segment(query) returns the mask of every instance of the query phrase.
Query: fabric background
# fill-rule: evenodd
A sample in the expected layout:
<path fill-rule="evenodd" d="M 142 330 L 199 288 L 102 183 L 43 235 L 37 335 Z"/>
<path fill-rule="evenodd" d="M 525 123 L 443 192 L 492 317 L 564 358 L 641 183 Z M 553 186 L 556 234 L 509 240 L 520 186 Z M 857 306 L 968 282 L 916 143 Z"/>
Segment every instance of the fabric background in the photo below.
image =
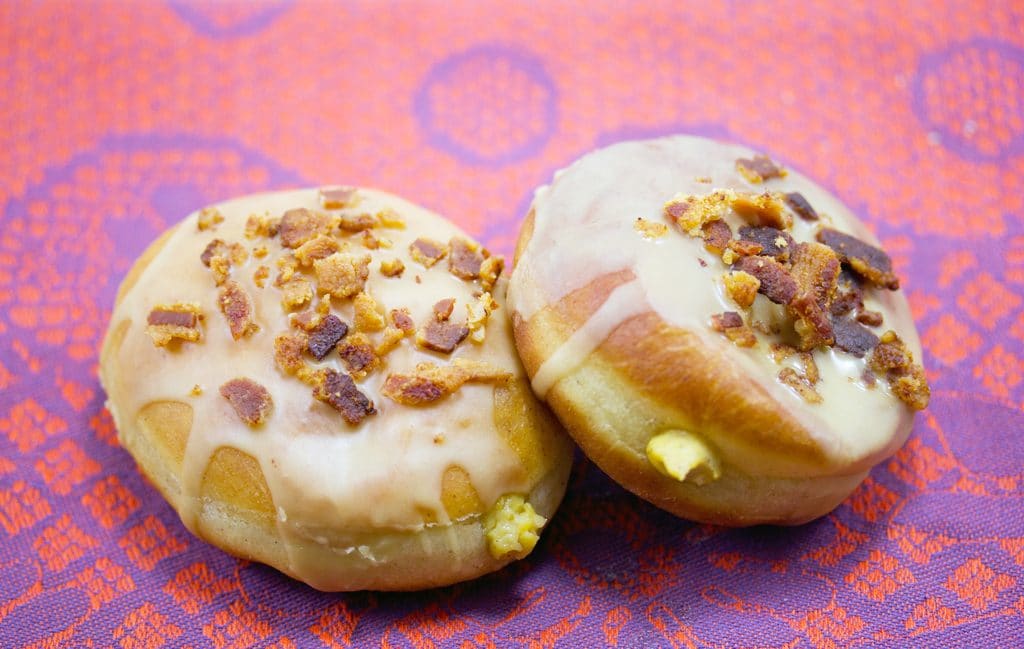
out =
<path fill-rule="evenodd" d="M 1024 621 L 1024 6 L 1019 2 L 895 2 L 840 9 L 840 3 L 772 2 L 338 2 L 2 2 L 0 15 L 0 646 L 424 647 L 669 646 L 678 647 L 1021 646 Z M 934 396 L 908 443 L 831 515 L 803 527 L 733 530 L 686 523 L 631 497 L 584 459 L 577 462 L 564 506 L 530 558 L 497 574 L 458 586 L 415 594 L 322 595 L 259 565 L 238 561 L 192 537 L 119 446 L 96 377 L 97 350 L 118 282 L 135 256 L 165 227 L 209 202 L 257 190 L 332 183 L 362 184 L 396 192 L 447 215 L 497 251 L 509 253 L 534 187 L 582 153 L 615 140 L 678 132 L 714 135 L 761 149 L 828 186 L 872 225 L 895 260 L 919 325 Z"/>

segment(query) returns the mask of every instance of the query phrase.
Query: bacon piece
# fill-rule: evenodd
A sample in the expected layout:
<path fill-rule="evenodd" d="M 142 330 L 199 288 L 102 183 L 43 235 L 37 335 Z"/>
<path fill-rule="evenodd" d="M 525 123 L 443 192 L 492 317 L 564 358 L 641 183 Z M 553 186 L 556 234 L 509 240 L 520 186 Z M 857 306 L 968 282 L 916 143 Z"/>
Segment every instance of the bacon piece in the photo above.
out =
<path fill-rule="evenodd" d="M 668 231 L 668 226 L 663 223 L 653 222 L 643 218 L 639 217 L 634 221 L 634 229 L 642 236 L 646 239 L 655 239 L 660 238 L 666 235 Z"/>
<path fill-rule="evenodd" d="M 762 154 L 756 154 L 751 159 L 741 158 L 736 160 L 736 168 L 750 183 L 757 184 L 772 178 L 781 178 L 786 176 L 788 172 L 783 168 L 771 160 L 769 157 Z"/>
<path fill-rule="evenodd" d="M 415 324 L 407 308 L 392 309 L 389 315 L 394 326 L 407 334 L 413 333 L 415 329 Z"/>
<path fill-rule="evenodd" d="M 355 385 L 352 377 L 327 368 L 320 374 L 321 380 L 315 385 L 313 393 L 315 398 L 327 404 L 339 412 L 348 424 L 357 425 L 368 416 L 376 413 L 373 402 L 366 397 Z"/>
<path fill-rule="evenodd" d="M 784 384 L 794 389 L 801 398 L 808 403 L 815 404 L 822 403 L 823 399 L 820 394 L 816 391 L 806 378 L 800 375 L 797 371 L 792 368 L 787 367 L 782 369 L 779 373 L 778 378 Z"/>
<path fill-rule="evenodd" d="M 787 304 L 796 296 L 798 289 L 797 283 L 782 264 L 768 257 L 755 256 L 741 258 L 733 265 L 733 269 L 742 271 L 752 275 L 760 281 L 759 292 L 765 295 L 770 300 L 778 304 Z"/>
<path fill-rule="evenodd" d="M 734 211 L 751 225 L 771 227 L 782 230 L 789 229 L 792 225 L 792 218 L 784 209 L 783 203 L 777 194 L 768 192 L 758 195 L 743 193 L 736 193 L 732 199 L 731 206 Z"/>
<path fill-rule="evenodd" d="M 338 346 L 338 354 L 353 377 L 357 379 L 362 379 L 377 368 L 381 363 L 368 337 L 360 333 L 348 335 Z"/>
<path fill-rule="evenodd" d="M 353 203 L 357 192 L 356 188 L 344 186 L 322 187 L 318 193 L 321 206 L 327 209 L 338 209 L 346 207 Z"/>
<path fill-rule="evenodd" d="M 853 271 L 874 285 L 893 290 L 899 290 L 899 279 L 893 274 L 891 260 L 884 251 L 854 237 L 830 228 L 822 228 L 817 235 L 817 240 L 833 249 L 840 256 L 841 260 L 849 265 Z"/>
<path fill-rule="evenodd" d="M 236 340 L 249 335 L 259 330 L 259 326 L 253 321 L 254 311 L 252 300 L 246 291 L 236 282 L 228 280 L 221 288 L 218 298 L 218 304 L 228 323 L 232 337 Z"/>
<path fill-rule="evenodd" d="M 449 321 L 434 321 L 429 323 L 418 332 L 417 343 L 422 347 L 443 353 L 451 353 L 469 334 L 469 327 Z"/>
<path fill-rule="evenodd" d="M 488 257 L 482 262 L 479 274 L 481 287 L 484 292 L 492 292 L 494 287 L 504 268 L 504 256 L 497 255 Z"/>
<path fill-rule="evenodd" d="M 336 253 L 314 262 L 314 269 L 318 279 L 318 292 L 327 293 L 337 298 L 347 298 L 353 296 L 362 291 L 369 273 L 369 265 L 371 258 L 369 254 L 358 255 L 347 253 Z"/>
<path fill-rule="evenodd" d="M 663 209 L 664 215 L 671 223 L 675 223 L 685 233 L 693 237 L 701 236 L 703 226 L 707 223 L 724 218 L 728 210 L 730 202 L 734 197 L 733 192 L 717 191 L 704 196 L 700 196 L 679 194 L 666 203 Z"/>
<path fill-rule="evenodd" d="M 758 254 L 772 257 L 783 263 L 788 260 L 794 240 L 788 233 L 773 227 L 765 226 L 742 226 L 738 232 L 740 241 L 758 244 L 762 247 Z"/>
<path fill-rule="evenodd" d="M 478 278 L 481 266 L 486 256 L 479 243 L 460 237 L 452 237 L 449 242 L 449 271 L 454 275 L 464 280 L 470 281 Z"/>
<path fill-rule="evenodd" d="M 396 402 L 404 405 L 419 406 L 435 402 L 455 392 L 464 384 L 469 382 L 488 383 L 504 383 L 512 379 L 510 372 L 484 362 L 457 359 L 452 365 L 438 366 L 432 363 L 422 363 L 417 365 L 413 374 L 392 374 L 387 377 L 381 390 L 382 394 Z"/>
<path fill-rule="evenodd" d="M 337 344 L 348 332 L 348 325 L 335 315 L 331 314 L 323 318 L 310 332 L 308 342 L 308 349 L 311 355 L 318 361 L 323 360 Z"/>
<path fill-rule="evenodd" d="M 167 346 L 171 341 L 176 339 L 191 342 L 196 342 L 200 340 L 199 321 L 204 317 L 198 303 L 175 303 L 155 306 L 148 315 L 146 332 L 151 338 L 155 346 L 160 347 Z"/>
<path fill-rule="evenodd" d="M 211 207 L 201 209 L 197 218 L 197 227 L 199 231 L 204 231 L 215 227 L 224 221 L 224 217 L 217 208 Z"/>
<path fill-rule="evenodd" d="M 269 416 L 272 409 L 273 403 L 270 393 L 262 385 L 248 378 L 235 378 L 222 385 L 219 390 L 221 395 L 227 400 L 241 420 L 250 426 L 257 426 L 265 422 Z"/>
<path fill-rule="evenodd" d="M 486 332 L 486 324 L 492 312 L 498 308 L 498 304 L 493 298 L 490 293 L 485 292 L 474 302 L 467 304 L 467 319 L 466 324 L 470 331 L 470 339 L 476 343 L 481 343 L 485 340 Z"/>
<path fill-rule="evenodd" d="M 724 283 L 727 292 L 731 299 L 743 308 L 747 308 L 751 306 L 755 300 L 758 291 L 760 287 L 760 281 L 752 275 L 743 271 L 734 271 L 724 275 Z"/>
<path fill-rule="evenodd" d="M 276 337 L 274 343 L 274 357 L 277 367 L 283 372 L 290 375 L 295 375 L 306 366 L 301 355 L 308 347 L 308 335 L 299 332 L 281 334 Z"/>
<path fill-rule="evenodd" d="M 394 210 L 390 208 L 385 208 L 377 213 L 377 218 L 381 226 L 385 228 L 401 229 L 405 229 L 406 225 L 404 219 Z"/>
<path fill-rule="evenodd" d="M 704 223 L 701 227 L 702 234 L 705 249 L 713 253 L 720 255 L 724 252 L 732 240 L 733 236 L 733 232 L 730 226 L 723 220 L 717 219 Z"/>
<path fill-rule="evenodd" d="M 259 288 L 264 288 L 266 284 L 266 281 L 269 276 L 269 268 L 265 265 L 261 265 L 254 271 L 253 278 L 254 284 Z"/>
<path fill-rule="evenodd" d="M 735 312 L 726 312 L 719 314 L 713 314 L 711 317 L 711 325 L 712 329 L 724 334 L 728 338 L 736 345 L 742 347 L 754 347 L 757 343 L 756 336 L 750 328 L 745 325 L 740 315 Z"/>
<path fill-rule="evenodd" d="M 784 199 L 787 205 L 799 216 L 804 220 L 815 221 L 820 218 L 816 211 L 802 194 L 798 192 L 791 192 L 784 194 Z"/>
<path fill-rule="evenodd" d="M 301 265 L 305 267 L 309 267 L 317 260 L 325 258 L 342 249 L 338 241 L 331 236 L 320 234 L 299 246 L 294 253 L 296 258 Z"/>
<path fill-rule="evenodd" d="M 401 276 L 405 269 L 405 266 L 401 259 L 393 258 L 394 259 L 382 260 L 380 264 L 380 270 L 381 274 L 387 277 L 397 277 Z"/>
<path fill-rule="evenodd" d="M 384 329 L 386 323 L 384 318 L 379 310 L 378 305 L 372 296 L 364 292 L 361 292 L 354 297 L 354 326 L 357 331 L 366 332 L 375 332 Z"/>
<path fill-rule="evenodd" d="M 296 248 L 319 234 L 325 234 L 329 232 L 331 224 L 330 218 L 325 215 L 303 208 L 297 208 L 285 212 L 280 221 L 279 230 L 282 245 L 289 248 Z"/>
<path fill-rule="evenodd" d="M 378 224 L 377 220 L 373 215 L 366 213 L 362 213 L 357 215 L 349 214 L 344 214 L 340 216 L 339 227 L 348 232 L 358 232 L 370 230 Z"/>
<path fill-rule="evenodd" d="M 894 395 L 915 410 L 925 409 L 930 399 L 930 389 L 923 368 L 913 362 L 913 355 L 896 333 L 890 330 L 884 334 L 868 359 L 868 367 L 876 373 L 886 375 Z"/>
<path fill-rule="evenodd" d="M 446 256 L 448 252 L 444 244 L 427 238 L 420 237 L 411 243 L 409 247 L 410 253 L 413 259 L 428 268 L 432 266 Z"/>
<path fill-rule="evenodd" d="M 832 318 L 832 325 L 835 341 L 835 346 L 857 357 L 862 357 L 879 343 L 879 338 L 871 331 L 857 323 L 845 318 Z"/>
<path fill-rule="evenodd" d="M 248 216 L 245 227 L 245 238 L 250 239 L 261 237 L 271 238 L 277 235 L 280 223 L 280 219 L 273 219 L 265 215 L 253 215 Z"/>
<path fill-rule="evenodd" d="M 873 327 L 877 327 L 883 324 L 883 314 L 877 311 L 863 310 L 856 315 L 856 319 L 859 323 Z"/>
<path fill-rule="evenodd" d="M 287 311 L 297 309 L 308 303 L 312 300 L 313 294 L 312 284 L 308 280 L 303 277 L 297 276 L 287 281 L 280 287 L 282 292 L 281 304 L 283 309 Z"/>
<path fill-rule="evenodd" d="M 439 321 L 443 321 L 448 320 L 453 310 L 455 302 L 455 298 L 447 298 L 439 301 L 434 304 L 432 309 L 436 320 Z"/>
<path fill-rule="evenodd" d="M 829 316 L 831 303 L 835 293 L 840 270 L 840 262 L 838 256 L 828 247 L 814 242 L 795 244 L 792 251 L 792 267 L 790 273 L 797 284 L 799 294 L 788 304 L 788 309 L 795 319 L 794 325 L 797 332 L 801 337 L 801 349 L 807 350 L 820 346 L 831 346 L 834 342 L 831 320 Z"/>

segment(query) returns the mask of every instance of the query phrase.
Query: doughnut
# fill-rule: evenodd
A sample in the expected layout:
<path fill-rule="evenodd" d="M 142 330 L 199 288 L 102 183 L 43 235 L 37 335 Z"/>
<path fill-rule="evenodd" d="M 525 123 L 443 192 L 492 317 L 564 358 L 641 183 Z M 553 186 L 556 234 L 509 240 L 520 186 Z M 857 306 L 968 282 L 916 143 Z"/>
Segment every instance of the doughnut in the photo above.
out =
<path fill-rule="evenodd" d="M 537 190 L 517 243 L 508 296 L 516 344 L 536 394 L 549 404 L 586 455 L 616 482 L 655 505 L 686 519 L 718 525 L 801 524 L 833 510 L 864 478 L 872 467 L 895 452 L 908 437 L 915 411 L 926 407 L 929 395 L 917 333 L 891 261 L 874 236 L 836 197 L 804 176 L 746 148 L 690 135 L 616 144 L 585 155 Z"/>
<path fill-rule="evenodd" d="M 229 200 L 193 213 L 156 240 L 135 263 L 120 286 L 101 354 L 100 373 L 120 442 L 193 534 L 236 556 L 267 564 L 322 591 L 423 589 L 475 578 L 529 554 L 563 497 L 572 460 L 572 442 L 546 407 L 534 397 L 516 353 L 504 300 L 507 284 L 504 262 L 441 217 L 397 197 L 369 188 L 329 187 L 260 194 Z"/>

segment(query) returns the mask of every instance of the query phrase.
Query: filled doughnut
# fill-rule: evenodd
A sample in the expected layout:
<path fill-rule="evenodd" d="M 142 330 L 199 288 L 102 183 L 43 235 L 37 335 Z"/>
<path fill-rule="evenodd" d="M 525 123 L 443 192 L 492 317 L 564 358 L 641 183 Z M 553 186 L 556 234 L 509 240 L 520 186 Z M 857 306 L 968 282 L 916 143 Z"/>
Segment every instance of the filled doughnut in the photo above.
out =
<path fill-rule="evenodd" d="M 829 512 L 857 486 L 875 464 L 894 453 L 908 436 L 915 411 L 925 407 L 929 397 L 916 330 L 890 259 L 875 238 L 840 201 L 813 182 L 746 148 L 695 137 L 681 136 L 614 145 L 582 157 L 538 190 L 520 233 L 508 296 L 517 347 L 537 395 L 546 400 L 589 458 L 628 490 L 679 516 L 716 525 L 799 524 Z"/>
<path fill-rule="evenodd" d="M 493 571 L 529 553 L 563 496 L 572 459 L 571 440 L 532 393 L 515 352 L 504 302 L 503 262 L 441 217 L 396 197 L 373 190 L 338 187 L 262 194 L 231 200 L 191 215 L 150 245 L 121 284 L 101 356 L 100 373 L 121 443 L 194 534 L 237 556 L 263 562 L 320 590 L 411 590 L 449 584 Z"/>

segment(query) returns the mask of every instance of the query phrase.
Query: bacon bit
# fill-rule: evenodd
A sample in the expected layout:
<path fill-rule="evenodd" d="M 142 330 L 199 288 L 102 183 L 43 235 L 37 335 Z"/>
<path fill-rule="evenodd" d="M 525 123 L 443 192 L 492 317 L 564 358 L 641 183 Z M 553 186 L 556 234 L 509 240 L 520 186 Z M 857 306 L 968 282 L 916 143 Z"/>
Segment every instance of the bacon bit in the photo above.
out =
<path fill-rule="evenodd" d="M 412 258 L 426 267 L 431 267 L 447 255 L 447 250 L 443 244 L 433 240 L 420 237 L 415 240 L 409 247 Z"/>
<path fill-rule="evenodd" d="M 856 319 L 859 323 L 873 327 L 877 327 L 883 324 L 883 314 L 879 312 L 870 310 L 863 310 L 857 314 Z"/>
<path fill-rule="evenodd" d="M 274 356 L 277 367 L 283 372 L 290 375 L 298 374 L 306 366 L 302 356 L 304 350 L 308 349 L 308 336 L 301 332 L 280 334 L 276 337 L 274 343 Z"/>
<path fill-rule="evenodd" d="M 255 271 L 253 277 L 254 284 L 259 288 L 264 288 L 268 277 L 269 277 L 269 267 L 265 265 L 260 265 Z"/>
<path fill-rule="evenodd" d="M 481 343 L 485 340 L 486 332 L 486 324 L 490 316 L 494 309 L 498 308 L 498 304 L 493 299 L 490 293 L 485 292 L 474 302 L 467 304 L 467 326 L 470 331 L 470 339 L 475 343 Z"/>
<path fill-rule="evenodd" d="M 204 266 L 210 267 L 212 258 L 215 256 L 227 257 L 227 245 L 222 239 L 216 238 L 211 240 L 200 255 L 200 259 Z"/>
<path fill-rule="evenodd" d="M 844 318 L 837 318 L 832 320 L 832 327 L 835 339 L 835 346 L 857 357 L 862 357 L 869 351 L 878 345 L 879 339 L 874 333 L 857 323 Z"/>
<path fill-rule="evenodd" d="M 504 268 L 505 261 L 503 256 L 498 255 L 486 258 L 481 265 L 479 276 L 481 287 L 484 292 L 492 292 Z"/>
<path fill-rule="evenodd" d="M 362 245 L 367 249 L 374 250 L 382 248 L 389 249 L 392 247 L 392 243 L 389 239 L 378 237 L 373 230 L 364 230 L 362 233 Z"/>
<path fill-rule="evenodd" d="M 777 364 L 785 360 L 794 354 L 800 353 L 797 349 L 787 344 L 781 343 L 772 343 L 770 346 L 770 355 Z"/>
<path fill-rule="evenodd" d="M 193 396 L 201 396 L 203 393 L 203 388 L 199 384 L 195 384 L 189 393 Z"/>
<path fill-rule="evenodd" d="M 699 176 L 694 178 L 694 181 L 701 184 L 711 184 L 713 181 L 710 176 Z"/>
<path fill-rule="evenodd" d="M 802 293 L 793 299 L 787 306 L 790 313 L 794 318 L 794 328 L 800 338 L 800 349 L 806 351 L 822 346 L 832 346 L 835 342 L 831 321 L 828 314 L 810 294 Z"/>
<path fill-rule="evenodd" d="M 290 322 L 291 326 L 310 332 L 318 326 L 325 316 L 312 309 L 308 309 L 299 313 L 291 315 Z"/>
<path fill-rule="evenodd" d="M 664 214 L 669 221 L 678 225 L 683 232 L 693 237 L 697 237 L 701 235 L 703 224 L 724 218 L 729 207 L 730 202 L 734 196 L 733 192 L 717 191 L 701 197 L 690 195 L 679 194 L 666 203 L 664 207 Z"/>
<path fill-rule="evenodd" d="M 350 206 L 350 204 L 355 202 L 356 192 L 356 188 L 343 186 L 320 188 L 318 193 L 321 206 L 327 209 L 338 209 Z"/>
<path fill-rule="evenodd" d="M 325 258 L 314 262 L 314 269 L 319 282 L 318 291 L 322 293 L 326 293 L 338 298 L 348 298 L 362 291 L 369 273 L 369 265 L 371 258 L 369 254 L 358 255 L 347 253 L 336 253 Z"/>
<path fill-rule="evenodd" d="M 406 225 L 404 220 L 397 212 L 390 208 L 386 208 L 378 212 L 376 216 L 382 227 L 396 229 L 405 229 Z"/>
<path fill-rule="evenodd" d="M 890 388 L 894 395 L 913 409 L 920 410 L 926 407 L 930 398 L 930 389 L 922 367 L 914 363 L 912 354 L 895 332 L 890 330 L 883 335 L 868 360 L 868 365 L 871 370 L 879 374 L 885 374 L 889 380 Z"/>
<path fill-rule="evenodd" d="M 387 326 L 382 334 L 377 346 L 374 351 L 376 356 L 381 359 L 398 346 L 402 339 L 406 336 L 406 332 L 393 326 Z"/>
<path fill-rule="evenodd" d="M 450 321 L 435 321 L 429 323 L 417 333 L 417 344 L 422 347 L 446 354 L 451 353 L 469 334 L 469 328 L 464 325 L 457 324 Z"/>
<path fill-rule="evenodd" d="M 798 357 L 803 368 L 803 373 L 804 377 L 812 387 L 820 381 L 820 371 L 812 353 L 804 351 L 799 353 Z"/>
<path fill-rule="evenodd" d="M 215 255 L 210 260 L 210 267 L 216 285 L 221 286 L 227 281 L 230 276 L 231 263 L 228 259 L 219 255 Z"/>
<path fill-rule="evenodd" d="M 869 368 L 865 368 L 861 375 L 861 379 L 863 383 L 867 388 L 872 389 L 876 386 L 877 382 L 877 378 L 875 374 Z"/>
<path fill-rule="evenodd" d="M 758 290 L 774 303 L 786 305 L 796 296 L 798 289 L 797 283 L 785 268 L 773 259 L 767 257 L 753 256 L 739 259 L 732 268 L 751 274 L 762 283 Z"/>
<path fill-rule="evenodd" d="M 758 184 L 766 180 L 773 178 L 784 178 L 788 173 L 785 169 L 778 165 L 767 156 L 760 154 L 755 154 L 752 159 L 741 158 L 736 160 L 736 168 L 751 184 Z"/>
<path fill-rule="evenodd" d="M 307 345 L 309 353 L 318 361 L 323 360 L 335 347 L 340 340 L 345 337 L 348 332 L 348 325 L 335 315 L 331 314 L 322 319 L 310 332 Z"/>
<path fill-rule="evenodd" d="M 383 395 L 402 405 L 417 406 L 429 404 L 441 399 L 453 393 L 466 383 L 472 382 L 485 383 L 505 383 L 512 379 L 511 373 L 484 362 L 456 359 L 452 365 L 438 366 L 432 363 L 422 363 L 417 365 L 412 375 L 392 374 L 388 376 L 381 390 Z"/>
<path fill-rule="evenodd" d="M 707 263 L 704 259 L 700 258 L 696 258 L 698 262 L 701 267 L 707 267 Z"/>
<path fill-rule="evenodd" d="M 245 238 L 252 239 L 259 237 L 271 238 L 277 235 L 280 223 L 280 219 L 273 219 L 267 216 L 256 215 L 254 214 L 248 217 L 245 227 Z"/>
<path fill-rule="evenodd" d="M 434 304 L 432 309 L 436 320 L 439 321 L 443 321 L 448 320 L 453 310 L 455 302 L 455 298 L 447 298 L 439 301 Z"/>
<path fill-rule="evenodd" d="M 368 293 L 362 292 L 355 296 L 354 303 L 354 326 L 357 331 L 366 332 L 373 332 L 382 330 L 385 326 L 385 320 L 376 301 Z"/>
<path fill-rule="evenodd" d="M 758 243 L 747 241 L 733 240 L 728 243 L 727 249 L 735 254 L 733 258 L 743 257 L 759 255 L 762 251 L 762 246 Z"/>
<path fill-rule="evenodd" d="M 701 229 L 705 249 L 715 254 L 721 255 L 726 249 L 732 240 L 733 232 L 730 226 L 723 220 L 718 219 L 702 224 Z"/>
<path fill-rule="evenodd" d="M 802 194 L 798 192 L 791 192 L 784 194 L 784 199 L 787 205 L 799 216 L 804 220 L 815 221 L 820 218 L 816 211 Z"/>
<path fill-rule="evenodd" d="M 361 333 L 353 333 L 340 342 L 337 347 L 339 355 L 353 377 L 357 379 L 362 379 L 378 367 L 379 361 L 373 346 L 367 336 Z"/>
<path fill-rule="evenodd" d="M 236 282 L 229 280 L 222 287 L 219 294 L 218 301 L 221 310 L 227 320 L 232 337 L 236 340 L 252 334 L 259 330 L 259 326 L 253 321 L 254 310 L 252 300 L 245 290 Z"/>
<path fill-rule="evenodd" d="M 339 226 L 342 230 L 349 232 L 359 232 L 372 229 L 377 225 L 377 220 L 373 215 L 366 213 L 356 215 L 348 214 L 341 215 Z"/>
<path fill-rule="evenodd" d="M 175 339 L 191 342 L 196 342 L 200 340 L 199 321 L 203 319 L 203 314 L 198 303 L 175 303 L 155 306 L 148 315 L 146 332 L 152 339 L 155 346 L 160 347 L 166 346 Z"/>
<path fill-rule="evenodd" d="M 252 253 L 254 257 L 261 259 L 265 257 L 269 254 L 269 249 L 265 246 L 259 246 L 254 248 Z"/>
<path fill-rule="evenodd" d="M 264 423 L 269 416 L 273 406 L 273 402 L 270 394 L 262 385 L 248 378 L 235 378 L 222 385 L 219 390 L 221 395 L 227 400 L 241 420 L 250 426 L 257 426 Z"/>
<path fill-rule="evenodd" d="M 847 268 L 843 267 L 840 273 L 836 292 L 830 309 L 832 316 L 841 317 L 854 310 L 860 310 L 863 306 L 863 292 L 860 279 Z"/>
<path fill-rule="evenodd" d="M 339 242 L 332 237 L 322 234 L 304 243 L 295 250 L 295 257 L 302 266 L 309 267 L 317 260 L 325 258 L 341 249 Z"/>
<path fill-rule="evenodd" d="M 651 240 L 663 237 L 667 234 L 668 228 L 667 224 L 650 221 L 639 216 L 634 223 L 634 228 L 643 238 Z"/>
<path fill-rule="evenodd" d="M 282 245 L 288 248 L 296 248 L 319 234 L 327 234 L 331 226 L 331 219 L 325 215 L 302 208 L 298 208 L 286 211 L 281 220 L 279 228 Z"/>
<path fill-rule="evenodd" d="M 789 234 L 776 228 L 765 226 L 744 226 L 739 229 L 739 237 L 741 241 L 759 244 L 762 250 L 758 254 L 772 257 L 781 262 L 787 261 L 794 241 Z"/>
<path fill-rule="evenodd" d="M 280 271 L 275 279 L 274 285 L 280 288 L 291 279 L 299 267 L 298 260 L 292 254 L 288 254 L 277 259 L 276 265 Z"/>
<path fill-rule="evenodd" d="M 215 227 L 224 221 L 224 217 L 217 208 L 211 207 L 200 209 L 197 220 L 197 226 L 199 231 L 204 231 Z"/>
<path fill-rule="evenodd" d="M 349 425 L 357 425 L 368 416 L 376 413 L 373 402 L 368 399 L 354 384 L 352 377 L 327 368 L 320 375 L 321 379 L 314 388 L 313 393 L 315 398 L 327 404 L 339 412 Z"/>
<path fill-rule="evenodd" d="M 286 282 L 280 287 L 282 294 L 281 302 L 283 310 L 288 311 L 297 309 L 305 305 L 311 301 L 313 296 L 312 284 L 305 278 L 299 276 L 293 278 Z"/>
<path fill-rule="evenodd" d="M 743 193 L 737 194 L 732 199 L 731 206 L 735 212 L 750 224 L 756 226 L 766 226 L 782 230 L 789 229 L 792 225 L 792 218 L 784 209 L 784 205 L 778 194 L 766 192 L 759 195 L 755 195 Z"/>
<path fill-rule="evenodd" d="M 390 317 L 392 325 L 407 334 L 413 333 L 415 329 L 415 324 L 407 308 L 403 308 L 399 309 L 394 309 L 390 311 Z"/>
<path fill-rule="evenodd" d="M 482 263 L 486 255 L 479 243 L 460 237 L 452 237 L 449 242 L 450 253 L 449 258 L 449 271 L 455 276 L 467 281 L 478 279 Z"/>
<path fill-rule="evenodd" d="M 761 283 L 755 276 L 743 271 L 734 271 L 724 275 L 724 282 L 727 292 L 732 300 L 736 302 L 741 308 L 749 308 L 753 303 Z"/>
<path fill-rule="evenodd" d="M 404 264 L 399 257 L 387 260 L 382 260 L 380 264 L 380 270 L 381 274 L 387 277 L 400 277 L 406 268 Z"/>
<path fill-rule="evenodd" d="M 808 383 L 807 379 L 799 374 L 792 368 L 786 368 L 782 369 L 777 376 L 781 382 L 794 390 L 802 399 L 808 403 L 815 404 L 822 403 L 823 399 L 819 393 Z"/>
<path fill-rule="evenodd" d="M 798 287 L 798 295 L 788 304 L 790 313 L 795 319 L 794 325 L 797 332 L 801 337 L 801 349 L 807 350 L 820 346 L 831 346 L 835 342 L 829 315 L 831 303 L 835 293 L 840 272 L 840 261 L 832 249 L 817 243 L 811 242 L 794 245 L 792 253 L 793 264 L 790 272 Z"/>
<path fill-rule="evenodd" d="M 843 262 L 847 263 L 853 271 L 874 285 L 893 290 L 899 290 L 899 280 L 892 272 L 891 259 L 884 251 L 849 235 L 830 228 L 822 228 L 817 235 L 817 240 L 833 249 L 839 255 Z"/>
<path fill-rule="evenodd" d="M 744 324 L 741 316 L 735 312 L 725 312 L 721 314 L 713 314 L 711 317 L 711 325 L 712 329 L 724 334 L 736 345 L 742 347 L 754 347 L 757 343 L 756 336 L 751 329 Z"/>

